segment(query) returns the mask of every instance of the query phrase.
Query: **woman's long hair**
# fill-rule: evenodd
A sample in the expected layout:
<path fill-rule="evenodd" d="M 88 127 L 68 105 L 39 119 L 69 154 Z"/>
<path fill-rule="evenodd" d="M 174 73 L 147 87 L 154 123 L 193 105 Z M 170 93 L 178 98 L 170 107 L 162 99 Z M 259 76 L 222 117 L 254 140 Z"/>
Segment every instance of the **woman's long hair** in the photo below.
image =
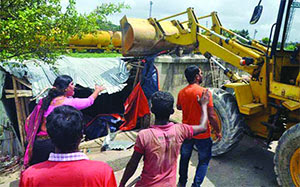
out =
<path fill-rule="evenodd" d="M 43 97 L 42 109 L 46 111 L 48 108 L 50 104 L 53 99 L 59 96 L 61 96 L 65 94 L 65 89 L 67 89 L 69 85 L 73 80 L 70 76 L 66 75 L 59 75 L 55 80 L 53 86 L 53 88 L 49 90 L 48 94 L 44 99 Z"/>

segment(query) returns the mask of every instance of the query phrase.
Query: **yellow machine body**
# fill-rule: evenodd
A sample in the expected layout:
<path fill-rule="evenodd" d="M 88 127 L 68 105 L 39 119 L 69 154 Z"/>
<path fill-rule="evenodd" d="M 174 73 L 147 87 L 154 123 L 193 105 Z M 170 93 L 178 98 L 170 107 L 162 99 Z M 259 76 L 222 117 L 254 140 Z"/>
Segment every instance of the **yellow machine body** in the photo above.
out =
<path fill-rule="evenodd" d="M 222 26 L 216 12 L 197 18 L 192 8 L 189 8 L 184 12 L 158 20 L 154 18 L 140 19 L 123 17 L 121 21 L 123 55 L 137 57 L 156 54 L 164 50 L 175 51 L 181 49 L 202 54 L 216 63 L 230 79 L 231 83 L 224 85 L 228 90 L 232 89 L 234 96 L 227 91 L 216 88 L 214 94 L 216 101 L 215 110 L 218 117 L 219 126 L 222 131 L 226 132 L 221 140 L 214 142 L 212 153 L 216 155 L 225 153 L 239 140 L 241 127 L 240 122 L 246 122 L 247 126 L 242 125 L 250 135 L 263 141 L 264 146 L 269 145 L 271 141 L 279 139 L 274 158 L 275 172 L 277 176 L 278 183 L 284 186 L 300 186 L 300 164 L 299 160 L 300 146 L 300 48 L 299 41 L 292 41 L 297 44 L 292 52 L 284 48 L 286 37 L 279 38 L 281 33 L 285 37 L 289 31 L 296 8 L 300 8 L 300 2 L 293 0 L 281 0 L 273 35 L 272 44 L 267 47 L 256 40 L 247 39 Z M 250 80 L 245 80 L 218 62 L 213 56 L 220 58 L 226 62 L 249 74 Z M 199 24 L 198 19 L 211 18 L 211 29 Z M 168 20 L 181 15 L 187 15 L 188 20 L 183 22 L 176 20 Z M 259 4 L 256 8 L 262 7 Z"/>
<path fill-rule="evenodd" d="M 111 38 L 111 42 L 114 47 L 117 48 L 121 48 L 122 44 L 122 35 L 120 31 L 115 31 L 117 32 L 114 32 Z"/>
<path fill-rule="evenodd" d="M 246 116 L 247 123 L 256 135 L 266 138 L 268 134 L 266 127 L 261 124 L 262 119 L 267 121 L 268 117 L 274 113 L 268 103 L 270 99 L 275 100 L 275 102 L 286 102 L 285 106 L 290 110 L 290 115 L 295 117 L 295 123 L 291 124 L 290 127 L 300 121 L 299 109 L 300 107 L 300 74 L 291 76 L 291 79 L 296 83 L 290 84 L 280 82 L 280 77 L 285 76 L 281 73 L 281 69 L 286 68 L 299 67 L 290 63 L 290 53 L 284 53 L 276 55 L 266 64 L 267 60 L 263 53 L 267 53 L 267 48 L 253 39 L 251 46 L 260 49 L 262 53 L 242 45 L 234 38 L 228 39 L 221 35 L 224 31 L 232 34 L 232 31 L 223 27 L 220 22 L 216 12 L 213 12 L 209 15 L 196 18 L 192 8 L 188 8 L 187 11 L 165 18 L 158 20 L 151 18 L 147 19 L 127 18 L 125 15 L 120 21 L 122 33 L 122 52 L 124 56 L 144 56 L 154 54 L 164 50 L 169 50 L 179 46 L 185 49 L 192 49 L 196 52 L 204 53 L 208 52 L 220 58 L 238 68 L 250 74 L 252 78 L 248 84 L 239 79 L 235 79 L 232 84 L 225 85 L 226 87 L 234 89 L 240 112 Z M 213 25 L 211 29 L 206 28 L 198 23 L 198 19 L 206 18 L 211 17 Z M 168 19 L 187 13 L 188 21 L 180 22 L 177 20 L 168 21 Z M 243 57 L 248 57 L 253 59 L 253 63 L 246 65 L 242 65 Z M 276 65 L 272 64 L 276 58 Z M 200 33 L 199 29 L 205 32 Z"/>
<path fill-rule="evenodd" d="M 122 52 L 123 56 L 142 56 L 147 55 L 154 54 L 163 50 L 173 49 L 176 45 L 169 41 L 160 39 L 162 36 L 159 37 L 155 28 L 148 20 L 135 18 L 128 18 L 125 16 L 121 19 L 120 23 L 122 30 Z M 170 21 L 164 21 L 159 24 L 163 27 L 167 35 L 180 34 L 178 30 Z"/>

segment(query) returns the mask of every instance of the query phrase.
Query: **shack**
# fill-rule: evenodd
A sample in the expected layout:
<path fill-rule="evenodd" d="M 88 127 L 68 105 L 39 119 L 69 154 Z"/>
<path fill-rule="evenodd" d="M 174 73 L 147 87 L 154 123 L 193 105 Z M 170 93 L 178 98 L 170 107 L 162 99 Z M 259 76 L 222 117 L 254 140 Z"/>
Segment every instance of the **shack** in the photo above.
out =
<path fill-rule="evenodd" d="M 36 60 L 27 61 L 22 64 L 15 62 L 0 65 L 0 96 L 10 120 L 19 136 L 22 145 L 24 145 L 24 123 L 27 116 L 28 116 L 39 99 L 45 96 L 47 88 L 51 88 L 53 82 L 57 75 L 66 74 L 71 76 L 76 84 L 76 88 L 74 97 L 87 97 L 91 94 L 95 84 L 103 84 L 106 88 L 105 92 L 98 97 L 93 106 L 82 111 L 87 117 L 87 122 L 92 121 L 100 114 L 123 114 L 126 112 L 125 101 L 130 102 L 135 105 L 131 107 L 137 112 L 139 111 L 136 101 L 127 101 L 129 95 L 136 89 L 136 85 L 140 82 L 148 101 L 151 94 L 159 89 L 158 79 L 160 82 L 160 90 L 171 92 L 175 96 L 175 101 L 179 90 L 186 85 L 185 78 L 183 72 L 188 65 L 195 64 L 199 65 L 204 72 L 205 81 L 204 86 L 212 86 L 219 87 L 225 78 L 218 68 L 216 70 L 203 56 L 199 55 L 176 57 L 165 55 L 159 57 L 153 56 L 146 59 L 138 58 L 81 58 L 63 57 L 58 60 L 55 67 Z M 151 122 L 148 115 L 140 120 L 140 124 L 146 127 Z M 123 130 L 129 130 L 136 126 L 136 118 L 131 124 L 130 128 L 123 128 Z M 141 117 L 144 113 L 140 115 L 134 116 L 133 118 Z M 218 77 L 217 82 L 215 77 Z M 142 100 L 138 99 L 139 103 Z"/>
<path fill-rule="evenodd" d="M 92 119 L 92 118 L 99 114 L 124 113 L 124 109 L 123 104 L 133 88 L 134 79 L 130 78 L 130 73 L 127 69 L 125 62 L 119 58 L 79 58 L 66 57 L 64 56 L 58 60 L 55 66 L 44 64 L 42 61 L 34 60 L 27 61 L 23 63 L 14 62 L 10 62 L 7 64 L 1 64 L 0 79 L 0 96 L 7 114 L 19 137 L 21 144 L 24 145 L 24 123 L 26 118 L 33 109 L 39 99 L 45 96 L 47 89 L 52 87 L 53 82 L 58 75 L 66 74 L 72 77 L 76 85 L 74 97 L 78 97 L 80 98 L 87 97 L 91 94 L 95 84 L 103 84 L 107 89 L 98 97 L 93 106 L 82 112 Z"/>

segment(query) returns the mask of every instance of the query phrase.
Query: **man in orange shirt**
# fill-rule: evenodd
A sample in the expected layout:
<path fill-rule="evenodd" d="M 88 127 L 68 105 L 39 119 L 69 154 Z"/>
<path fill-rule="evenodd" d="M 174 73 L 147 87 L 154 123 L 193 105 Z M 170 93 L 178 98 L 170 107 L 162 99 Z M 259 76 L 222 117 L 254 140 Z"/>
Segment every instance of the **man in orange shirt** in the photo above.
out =
<path fill-rule="evenodd" d="M 208 125 L 206 132 L 193 137 L 192 139 L 184 141 L 181 147 L 181 153 L 179 172 L 180 177 L 179 180 L 179 186 L 185 186 L 188 178 L 187 174 L 189 161 L 193 150 L 194 144 L 198 150 L 198 164 L 192 187 L 193 186 L 200 186 L 205 176 L 211 156 L 212 143 L 210 129 Z M 195 65 L 191 65 L 185 69 L 185 76 L 189 84 L 179 92 L 178 96 L 177 105 L 177 109 L 183 111 L 182 124 L 195 125 L 199 124 L 199 120 L 201 119 L 201 108 L 197 101 L 197 94 L 201 97 L 204 90 L 207 90 L 199 85 L 202 83 L 202 73 L 200 68 Z M 217 121 L 216 116 L 213 105 L 212 96 L 210 92 L 210 100 L 207 106 L 208 113 L 208 117 L 210 124 L 216 132 L 217 139 L 221 138 L 220 130 Z"/>

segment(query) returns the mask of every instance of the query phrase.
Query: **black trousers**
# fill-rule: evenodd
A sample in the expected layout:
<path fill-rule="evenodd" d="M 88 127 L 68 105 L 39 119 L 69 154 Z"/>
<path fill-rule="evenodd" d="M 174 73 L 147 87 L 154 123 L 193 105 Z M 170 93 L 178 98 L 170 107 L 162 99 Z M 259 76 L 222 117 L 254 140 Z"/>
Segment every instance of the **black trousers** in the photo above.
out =
<path fill-rule="evenodd" d="M 30 161 L 30 165 L 33 165 L 38 163 L 43 162 L 48 160 L 49 156 L 50 153 L 55 151 L 55 147 L 50 139 L 36 139 L 34 143 L 32 155 L 32 157 Z"/>

